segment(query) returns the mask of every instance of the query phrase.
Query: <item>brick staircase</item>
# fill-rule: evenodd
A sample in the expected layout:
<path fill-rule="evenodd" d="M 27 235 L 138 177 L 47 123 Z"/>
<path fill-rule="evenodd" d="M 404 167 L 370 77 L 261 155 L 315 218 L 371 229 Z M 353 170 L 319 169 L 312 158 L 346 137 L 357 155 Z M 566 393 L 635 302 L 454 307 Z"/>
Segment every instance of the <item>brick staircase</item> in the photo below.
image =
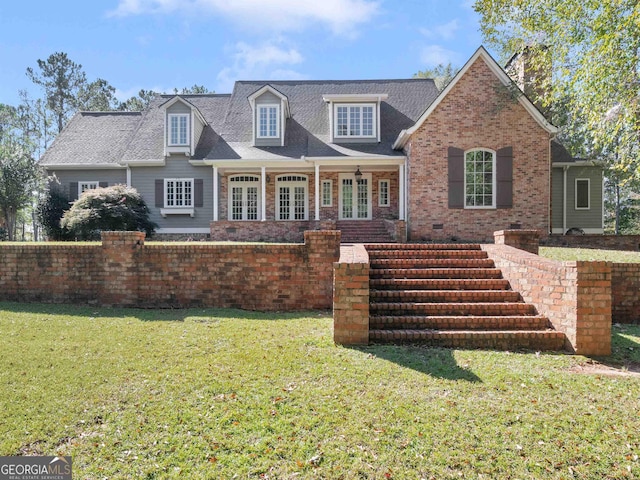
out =
<path fill-rule="evenodd" d="M 341 231 L 341 243 L 392 243 L 396 241 L 389 235 L 385 225 L 384 220 L 377 219 L 373 220 L 342 220 L 336 222 L 336 228 Z"/>
<path fill-rule="evenodd" d="M 479 245 L 459 244 L 401 244 L 393 245 L 375 244 L 366 246 L 370 261 L 370 327 L 369 338 L 372 343 L 416 343 L 447 347 L 484 348 L 507 350 L 523 349 L 534 350 L 563 350 L 565 338 L 563 333 L 553 330 L 547 318 L 536 314 L 534 306 L 523 302 L 519 293 L 511 290 L 509 284 Z"/>

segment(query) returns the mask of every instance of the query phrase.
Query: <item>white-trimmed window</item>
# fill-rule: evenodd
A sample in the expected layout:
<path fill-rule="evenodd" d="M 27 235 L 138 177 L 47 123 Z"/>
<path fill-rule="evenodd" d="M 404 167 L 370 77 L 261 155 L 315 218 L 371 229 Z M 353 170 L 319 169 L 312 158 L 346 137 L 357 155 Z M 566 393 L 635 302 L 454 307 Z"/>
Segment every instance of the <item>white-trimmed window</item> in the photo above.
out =
<path fill-rule="evenodd" d="M 495 164 L 496 156 L 494 151 L 483 149 L 474 149 L 465 153 L 465 208 L 495 208 L 496 194 L 496 185 Z"/>
<path fill-rule="evenodd" d="M 78 197 L 80 197 L 84 191 L 100 188 L 99 187 L 99 182 L 97 181 L 82 181 L 78 182 Z"/>
<path fill-rule="evenodd" d="M 280 134 L 279 122 L 280 112 L 280 105 L 275 104 L 258 105 L 257 110 L 257 138 L 279 138 Z"/>
<path fill-rule="evenodd" d="M 191 208 L 195 205 L 193 201 L 194 195 L 194 191 L 193 187 L 194 181 L 192 178 L 187 179 L 183 178 L 178 178 L 174 179 L 164 179 L 164 204 L 165 208 Z"/>
<path fill-rule="evenodd" d="M 387 179 L 381 179 L 378 183 L 378 205 L 382 207 L 390 207 L 390 181 Z"/>
<path fill-rule="evenodd" d="M 367 138 L 373 138 L 377 136 L 376 117 L 376 104 L 334 104 L 334 136 L 337 138 L 362 137 Z"/>
<path fill-rule="evenodd" d="M 333 191 L 332 180 L 328 179 L 326 180 L 322 180 L 321 185 L 321 207 L 331 207 L 333 204 L 332 198 L 333 199 L 332 193 Z"/>
<path fill-rule="evenodd" d="M 229 211 L 228 216 L 229 220 L 258 220 L 260 208 L 260 176 L 252 175 L 240 175 L 234 175 L 229 177 L 228 200 L 228 205 Z"/>
<path fill-rule="evenodd" d="M 575 210 L 590 210 L 590 179 L 586 178 L 587 179 L 576 178 L 575 183 Z"/>
<path fill-rule="evenodd" d="M 189 114 L 168 114 L 168 121 L 169 125 L 168 134 L 168 146 L 184 146 L 189 145 Z"/>
<path fill-rule="evenodd" d="M 301 175 L 279 175 L 276 179 L 276 219 L 281 221 L 286 220 L 307 220 L 308 189 L 308 180 L 307 176 Z"/>

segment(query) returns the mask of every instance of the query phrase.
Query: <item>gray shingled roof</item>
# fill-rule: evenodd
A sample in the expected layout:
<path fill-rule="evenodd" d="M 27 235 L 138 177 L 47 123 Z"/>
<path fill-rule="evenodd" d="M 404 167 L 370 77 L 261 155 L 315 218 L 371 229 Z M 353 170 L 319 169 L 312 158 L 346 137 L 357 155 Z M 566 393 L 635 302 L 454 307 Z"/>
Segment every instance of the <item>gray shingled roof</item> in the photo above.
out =
<path fill-rule="evenodd" d="M 572 157 L 564 145 L 563 145 L 556 140 L 551 141 L 551 157 L 552 163 L 567 163 L 584 162 L 586 159 L 580 158 Z"/>
<path fill-rule="evenodd" d="M 399 155 L 391 148 L 400 131 L 412 126 L 426 108 L 437 96 L 438 92 L 433 81 L 429 79 L 404 79 L 398 80 L 330 81 L 237 81 L 232 94 L 180 95 L 198 109 L 207 122 L 194 155 L 195 159 L 259 159 L 339 156 L 386 155 Z M 106 112 L 102 113 L 79 113 L 71 121 L 42 159 L 44 165 L 84 163 L 115 163 L 136 160 L 163 160 L 164 120 L 162 105 L 175 95 L 162 95 L 153 100 L 143 113 Z M 337 145 L 330 143 L 329 105 L 323 101 L 323 94 L 387 94 L 388 98 L 381 103 L 381 142 Z M 287 96 L 291 115 L 287 120 L 285 147 L 252 147 L 252 111 L 247 97 L 267 84 Z"/>
<path fill-rule="evenodd" d="M 140 112 L 78 112 L 69 122 L 62 133 L 58 135 L 52 145 L 47 150 L 40 160 L 40 164 L 45 165 L 83 164 L 87 165 L 118 164 L 138 125 L 142 116 Z"/>

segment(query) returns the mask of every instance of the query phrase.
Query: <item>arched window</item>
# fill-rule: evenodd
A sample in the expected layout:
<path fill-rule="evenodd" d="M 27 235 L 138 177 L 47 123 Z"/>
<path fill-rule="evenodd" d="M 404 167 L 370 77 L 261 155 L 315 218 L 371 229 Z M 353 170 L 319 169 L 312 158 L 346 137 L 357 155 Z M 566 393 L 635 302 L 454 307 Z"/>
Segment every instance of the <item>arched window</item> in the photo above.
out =
<path fill-rule="evenodd" d="M 494 151 L 485 149 L 474 149 L 465 152 L 465 161 L 464 165 L 465 173 L 465 183 L 464 187 L 465 195 L 465 208 L 495 208 L 496 190 L 496 156 Z"/>
<path fill-rule="evenodd" d="M 260 177 L 255 175 L 248 175 L 247 174 L 230 176 L 228 180 L 229 182 L 228 195 L 229 211 L 228 216 L 229 220 L 258 220 L 260 205 Z"/>
<path fill-rule="evenodd" d="M 308 178 L 304 175 L 296 175 L 289 174 L 276 176 L 276 220 L 308 220 Z"/>

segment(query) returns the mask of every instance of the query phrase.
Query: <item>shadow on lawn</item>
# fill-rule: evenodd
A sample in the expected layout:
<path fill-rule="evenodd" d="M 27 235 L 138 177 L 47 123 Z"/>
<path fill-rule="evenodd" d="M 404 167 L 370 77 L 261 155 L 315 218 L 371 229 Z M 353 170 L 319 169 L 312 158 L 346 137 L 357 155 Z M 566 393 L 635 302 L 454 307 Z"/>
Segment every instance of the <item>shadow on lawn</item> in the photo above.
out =
<path fill-rule="evenodd" d="M 160 309 L 124 308 L 116 308 L 86 305 L 50 304 L 36 303 L 0 302 L 0 310 L 17 313 L 25 313 L 37 315 L 59 315 L 77 317 L 100 318 L 132 318 L 142 321 L 164 321 L 183 322 L 188 318 L 192 318 L 197 322 L 204 322 L 217 319 L 262 320 L 286 320 L 304 317 L 317 316 L 326 316 L 328 312 L 267 312 L 249 311 L 237 309 L 208 308 Z"/>
<path fill-rule="evenodd" d="M 612 352 L 610 356 L 604 357 L 593 357 L 593 359 L 602 364 L 612 367 L 626 367 L 631 371 L 640 372 L 640 325 L 630 324 L 616 324 L 612 326 Z"/>
<path fill-rule="evenodd" d="M 434 377 L 452 380 L 462 380 L 470 382 L 481 382 L 482 380 L 470 370 L 458 364 L 453 354 L 453 350 L 442 348 L 432 348 L 412 346 L 374 345 L 373 346 L 351 347 L 354 349 L 392 362 L 404 367 L 409 368 Z"/>

